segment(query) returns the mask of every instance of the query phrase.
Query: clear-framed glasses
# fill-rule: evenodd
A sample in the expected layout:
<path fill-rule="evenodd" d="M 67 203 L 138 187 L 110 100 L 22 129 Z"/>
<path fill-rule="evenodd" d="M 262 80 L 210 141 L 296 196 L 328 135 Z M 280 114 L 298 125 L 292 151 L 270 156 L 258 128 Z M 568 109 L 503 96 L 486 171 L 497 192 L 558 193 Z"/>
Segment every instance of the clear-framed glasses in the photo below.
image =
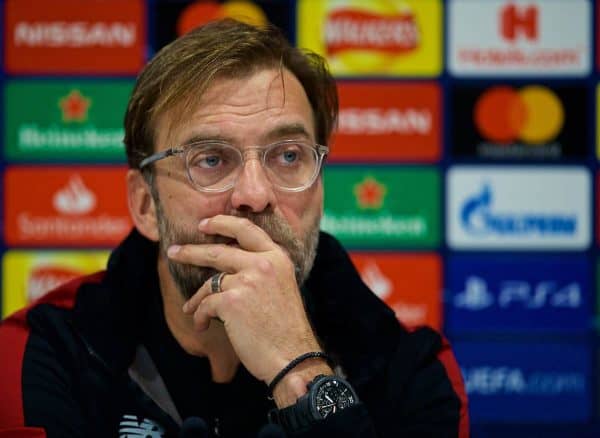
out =
<path fill-rule="evenodd" d="M 300 140 L 285 140 L 262 147 L 258 146 L 241 150 L 226 142 L 214 140 L 204 140 L 178 147 L 170 148 L 147 157 L 139 165 L 140 170 L 152 163 L 171 156 L 180 155 L 184 160 L 188 177 L 191 183 L 199 190 L 205 192 L 223 192 L 233 187 L 249 155 L 259 158 L 268 177 L 272 184 L 283 191 L 298 192 L 303 191 L 313 184 L 319 173 L 324 157 L 329 153 L 329 147 Z"/>

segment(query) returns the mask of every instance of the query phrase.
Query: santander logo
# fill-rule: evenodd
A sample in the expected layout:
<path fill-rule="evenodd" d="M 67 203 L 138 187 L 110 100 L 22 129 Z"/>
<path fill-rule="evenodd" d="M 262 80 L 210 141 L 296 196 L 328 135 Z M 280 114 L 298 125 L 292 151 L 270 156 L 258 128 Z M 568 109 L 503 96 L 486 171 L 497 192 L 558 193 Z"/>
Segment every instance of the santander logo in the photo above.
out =
<path fill-rule="evenodd" d="M 54 194 L 52 201 L 54 209 L 61 213 L 69 215 L 82 215 L 90 212 L 96 207 L 96 197 L 93 192 L 86 187 L 82 179 L 78 174 L 73 174 L 67 184 L 67 185 Z"/>
<path fill-rule="evenodd" d="M 415 15 L 410 9 L 403 10 L 392 15 L 388 14 L 384 15 L 355 9 L 344 8 L 333 11 L 327 16 L 325 35 L 327 52 L 331 55 L 344 51 L 355 50 L 362 50 L 384 52 L 392 54 L 399 54 L 411 51 L 418 47 L 420 40 L 420 34 Z"/>
<path fill-rule="evenodd" d="M 366 285 L 380 298 L 384 300 L 392 293 L 393 289 L 392 283 L 383 273 L 375 261 L 371 260 L 364 268 L 361 273 L 361 276 Z"/>

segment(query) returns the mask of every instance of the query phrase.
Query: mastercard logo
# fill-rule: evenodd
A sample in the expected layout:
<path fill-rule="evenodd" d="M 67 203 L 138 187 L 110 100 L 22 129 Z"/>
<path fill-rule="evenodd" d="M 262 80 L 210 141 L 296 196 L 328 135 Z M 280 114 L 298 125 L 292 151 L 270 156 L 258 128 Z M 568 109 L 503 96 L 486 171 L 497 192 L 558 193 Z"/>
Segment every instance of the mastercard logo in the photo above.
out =
<path fill-rule="evenodd" d="M 560 132 L 564 123 L 564 109 L 560 100 L 552 90 L 538 84 L 517 89 L 507 86 L 492 87 L 479 97 L 474 109 L 474 122 L 481 136 L 491 141 L 502 144 L 508 144 L 518 141 L 533 145 L 543 144 L 554 139 Z"/>
<path fill-rule="evenodd" d="M 250 1 L 238 0 L 231 0 L 222 4 L 212 1 L 198 1 L 187 6 L 179 17 L 177 23 L 177 34 L 180 36 L 199 26 L 211 21 L 224 18 L 232 18 L 256 26 L 264 26 L 268 21 L 262 9 Z"/>

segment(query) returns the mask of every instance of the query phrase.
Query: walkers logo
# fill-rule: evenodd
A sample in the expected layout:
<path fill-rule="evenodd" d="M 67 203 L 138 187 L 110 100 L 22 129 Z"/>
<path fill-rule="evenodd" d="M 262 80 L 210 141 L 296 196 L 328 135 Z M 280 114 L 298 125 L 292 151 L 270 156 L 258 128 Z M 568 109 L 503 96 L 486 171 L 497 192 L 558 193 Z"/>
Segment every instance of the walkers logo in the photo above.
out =
<path fill-rule="evenodd" d="M 448 271 L 447 285 L 449 290 L 446 321 L 446 330 L 449 334 L 454 332 L 527 333 L 537 332 L 560 333 L 588 333 L 593 311 L 592 301 L 591 266 L 586 257 L 576 256 L 548 256 L 540 257 L 516 255 L 506 256 L 472 256 L 454 255 L 448 261 Z"/>
<path fill-rule="evenodd" d="M 409 9 L 397 12 L 387 16 L 355 9 L 340 9 L 331 12 L 327 17 L 326 38 L 326 48 L 327 54 L 332 56 L 340 52 L 356 50 L 377 51 L 386 52 L 392 55 L 413 51 L 418 48 L 419 41 L 421 37 L 414 12 Z M 378 38 L 367 37 L 372 30 L 382 31 Z"/>
<path fill-rule="evenodd" d="M 441 126 L 441 99 L 439 85 L 431 83 L 344 82 L 338 82 L 340 106 L 338 126 L 329 160 L 394 161 L 423 161 L 432 162 L 439 159 L 441 152 L 440 138 Z"/>
<path fill-rule="evenodd" d="M 439 256 L 435 254 L 383 253 L 351 253 L 351 257 L 363 280 L 376 295 L 387 303 L 395 312 L 399 320 L 409 327 L 428 325 L 439 330 L 441 329 L 441 261 Z"/>
<path fill-rule="evenodd" d="M 4 317 L 23 307 L 44 295 L 51 290 L 77 277 L 95 272 L 104 269 L 109 255 L 109 251 L 27 251 L 9 250 L 3 257 L 3 271 L 2 275 L 3 287 L 3 292 L 2 316 Z"/>
<path fill-rule="evenodd" d="M 12 81 L 7 84 L 5 90 L 5 153 L 9 159 L 35 161 L 54 160 L 79 161 L 124 161 L 124 152 L 122 119 L 132 87 L 131 81 L 89 81 L 72 83 L 63 81 Z"/>
<path fill-rule="evenodd" d="M 568 343 L 563 344 L 543 342 L 529 343 L 500 343 L 458 342 L 454 341 L 453 348 L 461 368 L 469 401 L 470 416 L 473 422 L 537 422 L 544 423 L 589 421 L 592 411 L 592 383 L 591 379 L 592 361 L 591 352 L 586 344 Z"/>
<path fill-rule="evenodd" d="M 84 2 L 73 0 L 32 0 L 25 2 L 18 0 L 7 0 L 5 12 L 5 57 L 7 71 L 16 74 L 37 74 L 41 73 L 76 74 L 136 74 L 144 63 L 145 27 L 145 9 L 143 0 L 111 0 Z"/>
<path fill-rule="evenodd" d="M 591 68 L 591 45 L 592 33 L 591 6 L 588 0 L 569 0 L 567 11 L 563 2 L 551 0 L 535 0 L 516 2 L 505 0 L 487 0 L 484 4 L 467 0 L 449 1 L 449 68 L 452 73 L 461 76 L 583 76 L 588 74 Z"/>
<path fill-rule="evenodd" d="M 518 88 L 506 85 L 497 85 L 489 88 L 479 87 L 457 87 L 452 92 L 452 147 L 454 155 L 467 157 L 476 156 L 494 160 L 515 159 L 558 160 L 564 157 L 582 158 L 586 156 L 588 124 L 586 111 L 588 89 L 580 86 L 560 86 L 551 88 L 541 85 L 529 85 Z"/>
<path fill-rule="evenodd" d="M 342 0 L 323 2 L 316 2 L 309 0 L 299 0 L 298 5 L 298 46 L 308 48 L 326 57 L 334 74 L 341 75 L 416 75 L 435 76 L 441 72 L 442 9 L 439 0 L 409 0 L 392 2 L 380 0 L 368 2 L 357 0 Z"/>
<path fill-rule="evenodd" d="M 591 236 L 591 185 L 589 173 L 582 167 L 531 167 L 457 166 L 449 170 L 447 181 L 447 227 L 448 245 L 456 249 L 551 249 L 580 250 L 589 247 Z"/>
<path fill-rule="evenodd" d="M 438 174 L 434 168 L 414 168 L 392 167 L 378 168 L 330 167 L 325 170 L 325 207 L 321 228 L 334 234 L 347 246 L 355 248 L 434 247 L 439 243 L 439 222 L 440 184 Z"/>
<path fill-rule="evenodd" d="M 14 168 L 8 168 L 5 174 L 5 232 L 6 240 L 9 245 L 86 246 L 113 246 L 122 240 L 131 228 L 126 199 L 125 177 L 126 169 L 122 168 Z"/>

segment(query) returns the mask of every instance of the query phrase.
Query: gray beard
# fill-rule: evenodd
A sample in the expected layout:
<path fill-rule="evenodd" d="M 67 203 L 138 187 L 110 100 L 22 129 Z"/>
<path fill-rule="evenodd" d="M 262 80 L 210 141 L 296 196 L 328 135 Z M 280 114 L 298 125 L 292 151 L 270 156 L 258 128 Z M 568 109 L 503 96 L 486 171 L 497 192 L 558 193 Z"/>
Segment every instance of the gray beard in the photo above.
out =
<path fill-rule="evenodd" d="M 159 228 L 159 238 L 160 250 L 166 259 L 170 273 L 182 296 L 187 300 L 191 298 L 204 283 L 219 271 L 212 268 L 202 267 L 173 261 L 166 256 L 167 249 L 174 244 L 190 244 L 229 243 L 236 242 L 235 239 L 218 235 L 208 235 L 198 231 L 192 232 L 177 225 L 165 215 L 158 197 L 154 195 Z M 278 244 L 286 250 L 294 266 L 297 285 L 301 287 L 308 277 L 313 266 L 318 243 L 320 216 L 317 216 L 303 241 L 295 237 L 289 225 L 280 217 L 271 212 L 258 213 L 246 212 L 237 212 L 235 216 L 247 218 L 265 231 Z"/>

